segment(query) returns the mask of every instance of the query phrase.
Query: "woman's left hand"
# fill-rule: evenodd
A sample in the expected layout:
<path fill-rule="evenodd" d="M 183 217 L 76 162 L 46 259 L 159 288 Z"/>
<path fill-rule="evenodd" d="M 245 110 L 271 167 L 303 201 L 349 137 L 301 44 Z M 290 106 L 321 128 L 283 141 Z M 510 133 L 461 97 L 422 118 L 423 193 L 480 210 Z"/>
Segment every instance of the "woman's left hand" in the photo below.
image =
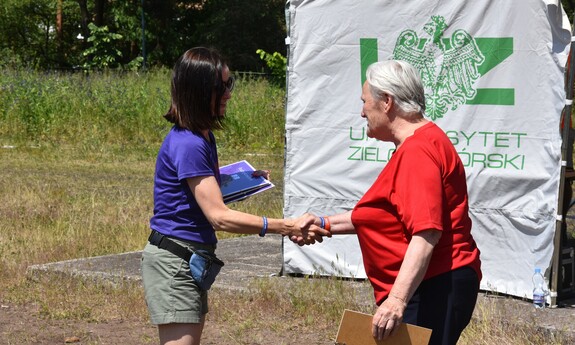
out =
<path fill-rule="evenodd" d="M 403 319 L 403 315 L 406 307 L 405 303 L 400 300 L 390 296 L 379 306 L 372 320 L 372 335 L 379 340 L 387 339 L 390 336 L 395 334 L 399 328 Z"/>
<path fill-rule="evenodd" d="M 269 181 L 270 179 L 270 174 L 271 174 L 269 170 L 257 170 L 252 173 L 253 178 L 254 177 L 263 177 L 267 180 Z"/>

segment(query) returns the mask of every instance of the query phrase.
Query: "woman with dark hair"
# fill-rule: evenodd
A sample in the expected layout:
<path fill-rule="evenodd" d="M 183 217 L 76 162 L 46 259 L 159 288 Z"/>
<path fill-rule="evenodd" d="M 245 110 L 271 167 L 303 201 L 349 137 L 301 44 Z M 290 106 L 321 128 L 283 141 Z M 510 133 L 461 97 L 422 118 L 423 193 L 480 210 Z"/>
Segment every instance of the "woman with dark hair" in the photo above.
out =
<path fill-rule="evenodd" d="M 228 208 L 224 203 L 220 188 L 220 178 L 216 142 L 212 131 L 222 127 L 227 103 L 230 99 L 234 84 L 234 79 L 222 57 L 213 49 L 198 47 L 186 51 L 177 61 L 173 70 L 171 86 L 171 106 L 165 118 L 174 124 L 162 143 L 157 157 L 154 181 L 154 213 L 150 220 L 151 234 L 142 255 L 142 271 L 146 300 L 152 323 L 158 325 L 160 344 L 199 345 L 208 307 L 207 287 L 201 277 L 190 274 L 190 257 L 194 263 L 193 253 L 205 252 L 214 255 L 217 241 L 215 230 L 246 234 L 260 234 L 273 233 L 290 236 L 303 236 L 310 242 L 321 241 L 321 236 L 328 233 L 320 231 L 303 233 L 295 220 L 273 219 L 239 212 Z"/>

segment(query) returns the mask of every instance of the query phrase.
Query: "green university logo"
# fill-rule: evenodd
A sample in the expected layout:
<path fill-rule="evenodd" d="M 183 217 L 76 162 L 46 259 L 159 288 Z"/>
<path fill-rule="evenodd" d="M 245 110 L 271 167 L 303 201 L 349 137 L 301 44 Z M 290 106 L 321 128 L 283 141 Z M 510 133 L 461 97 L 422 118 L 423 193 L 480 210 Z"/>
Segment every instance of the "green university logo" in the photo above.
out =
<path fill-rule="evenodd" d="M 419 70 L 426 92 L 426 115 L 433 120 L 441 118 L 450 110 L 455 110 L 462 104 L 514 105 L 514 89 L 506 88 L 475 88 L 476 81 L 489 72 L 513 53 L 513 38 L 473 38 L 467 31 L 460 29 L 454 31 L 451 37 L 443 37 L 447 25 L 443 16 L 432 16 L 431 21 L 424 25 L 423 29 L 424 33 L 419 36 L 416 31 L 409 29 L 402 31 L 397 38 L 393 52 L 392 58 L 409 62 Z M 370 64 L 378 61 L 377 46 L 377 39 L 365 38 L 360 40 L 362 76 L 362 85 L 365 80 L 365 71 Z"/>

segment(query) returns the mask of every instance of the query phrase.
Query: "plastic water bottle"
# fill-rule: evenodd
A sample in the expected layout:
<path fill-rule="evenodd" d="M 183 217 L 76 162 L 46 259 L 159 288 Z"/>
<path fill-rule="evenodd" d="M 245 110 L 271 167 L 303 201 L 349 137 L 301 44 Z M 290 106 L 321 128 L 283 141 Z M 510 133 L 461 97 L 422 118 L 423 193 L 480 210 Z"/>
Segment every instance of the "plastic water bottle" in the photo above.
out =
<path fill-rule="evenodd" d="M 546 293 L 547 289 L 545 281 L 540 268 L 536 268 L 532 278 L 533 282 L 533 304 L 536 308 L 541 309 L 545 308 L 545 301 Z"/>

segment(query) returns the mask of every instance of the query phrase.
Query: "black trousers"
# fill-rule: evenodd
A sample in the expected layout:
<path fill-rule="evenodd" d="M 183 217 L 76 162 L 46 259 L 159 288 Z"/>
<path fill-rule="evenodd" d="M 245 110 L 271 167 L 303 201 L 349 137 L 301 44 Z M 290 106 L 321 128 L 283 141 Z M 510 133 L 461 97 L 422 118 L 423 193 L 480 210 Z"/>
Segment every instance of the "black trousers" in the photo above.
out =
<path fill-rule="evenodd" d="M 475 307 L 479 290 L 479 280 L 475 271 L 467 266 L 423 281 L 409 302 L 404 314 L 404 322 L 432 329 L 431 339 L 429 345 L 455 345 L 464 329 L 469 323 Z"/>

